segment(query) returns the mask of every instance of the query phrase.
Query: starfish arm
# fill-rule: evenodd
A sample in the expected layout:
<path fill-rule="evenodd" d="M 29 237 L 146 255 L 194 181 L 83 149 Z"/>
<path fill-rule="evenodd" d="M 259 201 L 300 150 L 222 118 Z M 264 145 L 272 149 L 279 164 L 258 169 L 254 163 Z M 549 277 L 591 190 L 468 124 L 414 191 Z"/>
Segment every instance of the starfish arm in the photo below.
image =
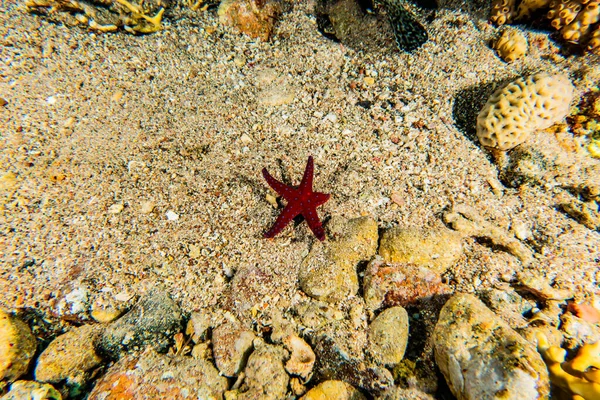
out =
<path fill-rule="evenodd" d="M 263 168 L 262 173 L 264 178 L 272 189 L 273 189 L 280 195 L 289 202 L 294 195 L 295 189 L 288 186 L 279 181 L 270 175 L 266 168 Z"/>
<path fill-rule="evenodd" d="M 322 242 L 325 238 L 325 234 L 320 220 L 318 216 L 316 211 L 316 207 L 309 207 L 311 208 L 304 209 L 302 213 L 309 227 L 316 237 Z"/>
<path fill-rule="evenodd" d="M 330 194 L 322 193 L 318 192 L 314 192 L 311 196 L 311 202 L 314 207 L 317 207 L 324 204 L 325 203 L 330 199 Z"/>
<path fill-rule="evenodd" d="M 294 204 L 287 204 L 278 217 L 273 225 L 264 235 L 265 238 L 271 238 L 281 232 L 289 222 L 293 220 L 296 216 L 300 214 L 302 210 L 298 206 Z"/>
<path fill-rule="evenodd" d="M 303 177 L 299 188 L 301 192 L 303 192 L 307 190 L 311 191 L 313 182 L 314 164 L 313 157 L 309 156 Z"/>

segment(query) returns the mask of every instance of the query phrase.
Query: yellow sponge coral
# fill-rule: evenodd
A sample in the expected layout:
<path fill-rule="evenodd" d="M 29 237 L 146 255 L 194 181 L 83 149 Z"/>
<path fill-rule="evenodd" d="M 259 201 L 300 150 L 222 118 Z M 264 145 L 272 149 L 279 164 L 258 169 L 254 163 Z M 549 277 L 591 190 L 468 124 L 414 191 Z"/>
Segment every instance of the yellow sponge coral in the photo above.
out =
<path fill-rule="evenodd" d="M 541 333 L 537 335 L 538 343 L 538 349 L 547 365 L 551 382 L 558 387 L 568 392 L 581 397 L 585 400 L 595 400 L 600 398 L 600 342 L 583 345 L 580 349 L 576 357 L 570 361 L 565 361 L 566 351 L 560 347 L 554 346 L 549 346 L 546 336 Z"/>
<path fill-rule="evenodd" d="M 560 36 L 566 41 L 584 46 L 590 50 L 596 52 L 600 51 L 600 0 L 520 0 L 493 0 L 490 21 L 496 24 L 501 25 L 515 21 L 524 21 L 530 18 L 535 11 L 546 11 L 546 17 L 552 27 L 560 32 Z"/>
<path fill-rule="evenodd" d="M 513 29 L 505 29 L 499 39 L 493 45 L 501 59 L 507 62 L 511 62 L 525 55 L 528 46 L 527 41 L 523 34 L 519 30 Z"/>
<path fill-rule="evenodd" d="M 568 113 L 573 95 L 574 87 L 566 76 L 543 73 L 539 73 L 528 77 L 518 79 L 493 93 L 479 114 L 477 120 L 477 135 L 480 141 L 484 146 L 504 150 L 508 150 L 525 141 L 533 131 L 545 129 L 563 119 Z"/>

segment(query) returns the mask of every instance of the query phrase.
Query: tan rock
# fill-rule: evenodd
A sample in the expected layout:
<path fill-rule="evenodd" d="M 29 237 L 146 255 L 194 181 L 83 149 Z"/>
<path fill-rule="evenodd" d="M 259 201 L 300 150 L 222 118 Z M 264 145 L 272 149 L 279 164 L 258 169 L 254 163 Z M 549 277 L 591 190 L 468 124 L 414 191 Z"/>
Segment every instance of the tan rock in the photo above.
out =
<path fill-rule="evenodd" d="M 280 4 L 276 1 L 270 0 L 263 1 L 253 0 L 225 0 L 220 3 L 218 10 L 219 20 L 222 24 L 233 26 L 237 28 L 242 32 L 252 37 L 259 38 L 266 42 L 270 37 L 274 28 L 275 23 L 282 11 Z"/>
<path fill-rule="evenodd" d="M 33 381 L 29 381 L 19 380 L 21 381 L 16 381 L 12 384 L 8 393 L 1 397 L 2 400 L 63 400 L 61 395 L 51 384 L 45 384 Z"/>
<path fill-rule="evenodd" d="M 408 306 L 422 299 L 427 299 L 434 295 L 448 292 L 448 287 L 441 282 L 441 275 L 427 268 L 407 263 L 385 263 L 381 256 L 377 256 L 368 264 L 364 274 L 364 291 L 363 296 L 370 316 L 372 317 L 376 311 L 382 307 L 399 306 Z"/>
<path fill-rule="evenodd" d="M 241 372 L 245 365 L 252 348 L 255 337 L 253 332 L 244 328 L 242 324 L 231 314 L 227 313 L 225 321 L 220 325 L 214 328 L 212 337 L 213 345 L 213 351 L 216 365 L 222 375 L 230 377 L 236 376 Z"/>
<path fill-rule="evenodd" d="M 357 265 L 360 261 L 369 259 L 376 253 L 378 237 L 378 228 L 376 222 L 369 218 L 357 218 L 349 221 L 339 217 L 333 217 L 328 226 L 330 241 L 324 244 L 315 246 L 309 255 L 302 264 L 299 273 L 300 286 L 305 293 L 314 298 L 330 302 L 338 302 L 358 292 L 358 278 L 356 272 Z"/>
<path fill-rule="evenodd" d="M 354 387 L 342 381 L 336 380 L 328 380 L 321 383 L 312 389 L 303 396 L 300 400 L 365 400 L 366 398 Z"/>
<path fill-rule="evenodd" d="M 442 273 L 454 264 L 463 252 L 461 235 L 446 229 L 440 229 L 428 231 L 424 231 L 416 229 L 407 229 L 396 227 L 385 231 L 382 236 L 379 249 L 379 253 L 387 263 L 411 263 L 422 267 L 426 267 L 438 273 Z"/>
<path fill-rule="evenodd" d="M 1 309 L 0 310 L 0 380 L 4 380 L 8 382 L 13 382 L 22 375 L 27 372 L 29 364 L 36 351 L 37 343 L 28 325 L 11 314 Z"/>
<path fill-rule="evenodd" d="M 93 325 L 82 325 L 84 326 L 74 328 L 53 340 L 41 354 L 38 359 L 35 371 L 35 377 L 37 381 L 56 383 L 66 380 L 82 383 L 86 382 L 86 373 L 101 364 L 102 358 L 95 352 L 95 347 L 102 330 L 99 326 Z"/>
<path fill-rule="evenodd" d="M 547 399 L 550 391 L 548 372 L 544 363 L 535 346 L 528 342 L 491 311 L 475 296 L 467 294 L 457 294 L 447 301 L 442 309 L 433 335 L 435 359 L 452 392 L 459 400 L 474 399 L 492 399 L 503 398 L 514 400 Z"/>
<path fill-rule="evenodd" d="M 289 335 L 284 341 L 284 343 L 291 354 L 290 359 L 286 362 L 285 367 L 287 372 L 293 375 L 298 375 L 306 381 L 311 375 L 316 358 L 312 348 L 301 338 L 295 335 Z"/>
<path fill-rule="evenodd" d="M 219 375 L 217 369 L 208 361 L 185 356 L 176 356 L 159 354 L 150 349 L 138 356 L 134 355 L 126 356 L 113 365 L 97 383 L 88 397 L 89 400 L 123 400 L 154 399 L 187 400 L 193 394 L 194 398 L 213 399 L 221 399 L 228 386 L 227 379 Z"/>
<path fill-rule="evenodd" d="M 238 395 L 238 400 L 248 400 L 252 399 L 261 400 L 276 400 L 285 398 L 289 381 L 289 377 L 286 372 L 282 361 L 289 356 L 282 347 L 266 344 L 258 339 L 255 342 L 255 349 L 248 359 L 248 363 L 244 371 L 246 376 L 244 381 L 244 385 L 248 390 Z"/>
<path fill-rule="evenodd" d="M 409 327 L 409 323 L 408 314 L 403 307 L 397 306 L 385 310 L 377 316 L 369 326 L 368 335 L 368 343 L 367 351 L 373 360 L 378 364 L 393 368 L 396 365 L 403 359 L 408 341 Z"/>

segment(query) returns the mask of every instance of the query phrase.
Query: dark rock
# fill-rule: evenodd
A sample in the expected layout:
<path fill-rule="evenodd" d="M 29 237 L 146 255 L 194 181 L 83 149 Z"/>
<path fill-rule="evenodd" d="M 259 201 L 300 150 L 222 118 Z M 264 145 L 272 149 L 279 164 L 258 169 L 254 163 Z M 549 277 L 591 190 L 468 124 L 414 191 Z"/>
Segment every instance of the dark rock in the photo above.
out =
<path fill-rule="evenodd" d="M 182 314 L 180 309 L 162 287 L 155 287 L 143 296 L 131 310 L 107 327 L 99 343 L 99 349 L 112 358 L 119 358 L 120 353 L 124 352 L 140 350 L 149 345 L 159 352 L 165 352 L 172 341 L 173 335 L 179 332 L 182 327 Z"/>

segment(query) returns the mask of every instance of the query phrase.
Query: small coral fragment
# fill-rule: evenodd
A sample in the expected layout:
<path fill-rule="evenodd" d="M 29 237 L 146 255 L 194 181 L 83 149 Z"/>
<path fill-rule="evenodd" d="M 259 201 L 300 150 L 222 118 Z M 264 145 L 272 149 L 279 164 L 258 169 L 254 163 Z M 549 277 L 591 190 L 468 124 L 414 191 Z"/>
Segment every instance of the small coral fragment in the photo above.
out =
<path fill-rule="evenodd" d="M 494 43 L 494 47 L 500 57 L 506 62 L 511 62 L 522 57 L 526 54 L 528 46 L 525 36 L 519 31 L 515 29 L 505 29 L 499 39 Z"/>
<path fill-rule="evenodd" d="M 533 261 L 533 252 L 508 232 L 486 221 L 471 208 L 461 205 L 455 205 L 450 211 L 444 214 L 443 218 L 445 223 L 449 225 L 454 229 L 470 236 L 481 237 L 488 238 L 493 243 L 506 249 L 508 252 L 516 257 L 526 265 Z"/>
<path fill-rule="evenodd" d="M 580 396 L 585 400 L 591 400 L 600 398 L 600 375 L 598 372 L 600 369 L 600 342 L 592 344 L 586 344 L 581 347 L 576 357 L 570 361 L 566 362 L 566 351 L 560 347 L 554 346 L 549 346 L 546 336 L 542 334 L 538 334 L 538 349 L 547 365 L 551 382 L 558 387 L 570 393 Z"/>

